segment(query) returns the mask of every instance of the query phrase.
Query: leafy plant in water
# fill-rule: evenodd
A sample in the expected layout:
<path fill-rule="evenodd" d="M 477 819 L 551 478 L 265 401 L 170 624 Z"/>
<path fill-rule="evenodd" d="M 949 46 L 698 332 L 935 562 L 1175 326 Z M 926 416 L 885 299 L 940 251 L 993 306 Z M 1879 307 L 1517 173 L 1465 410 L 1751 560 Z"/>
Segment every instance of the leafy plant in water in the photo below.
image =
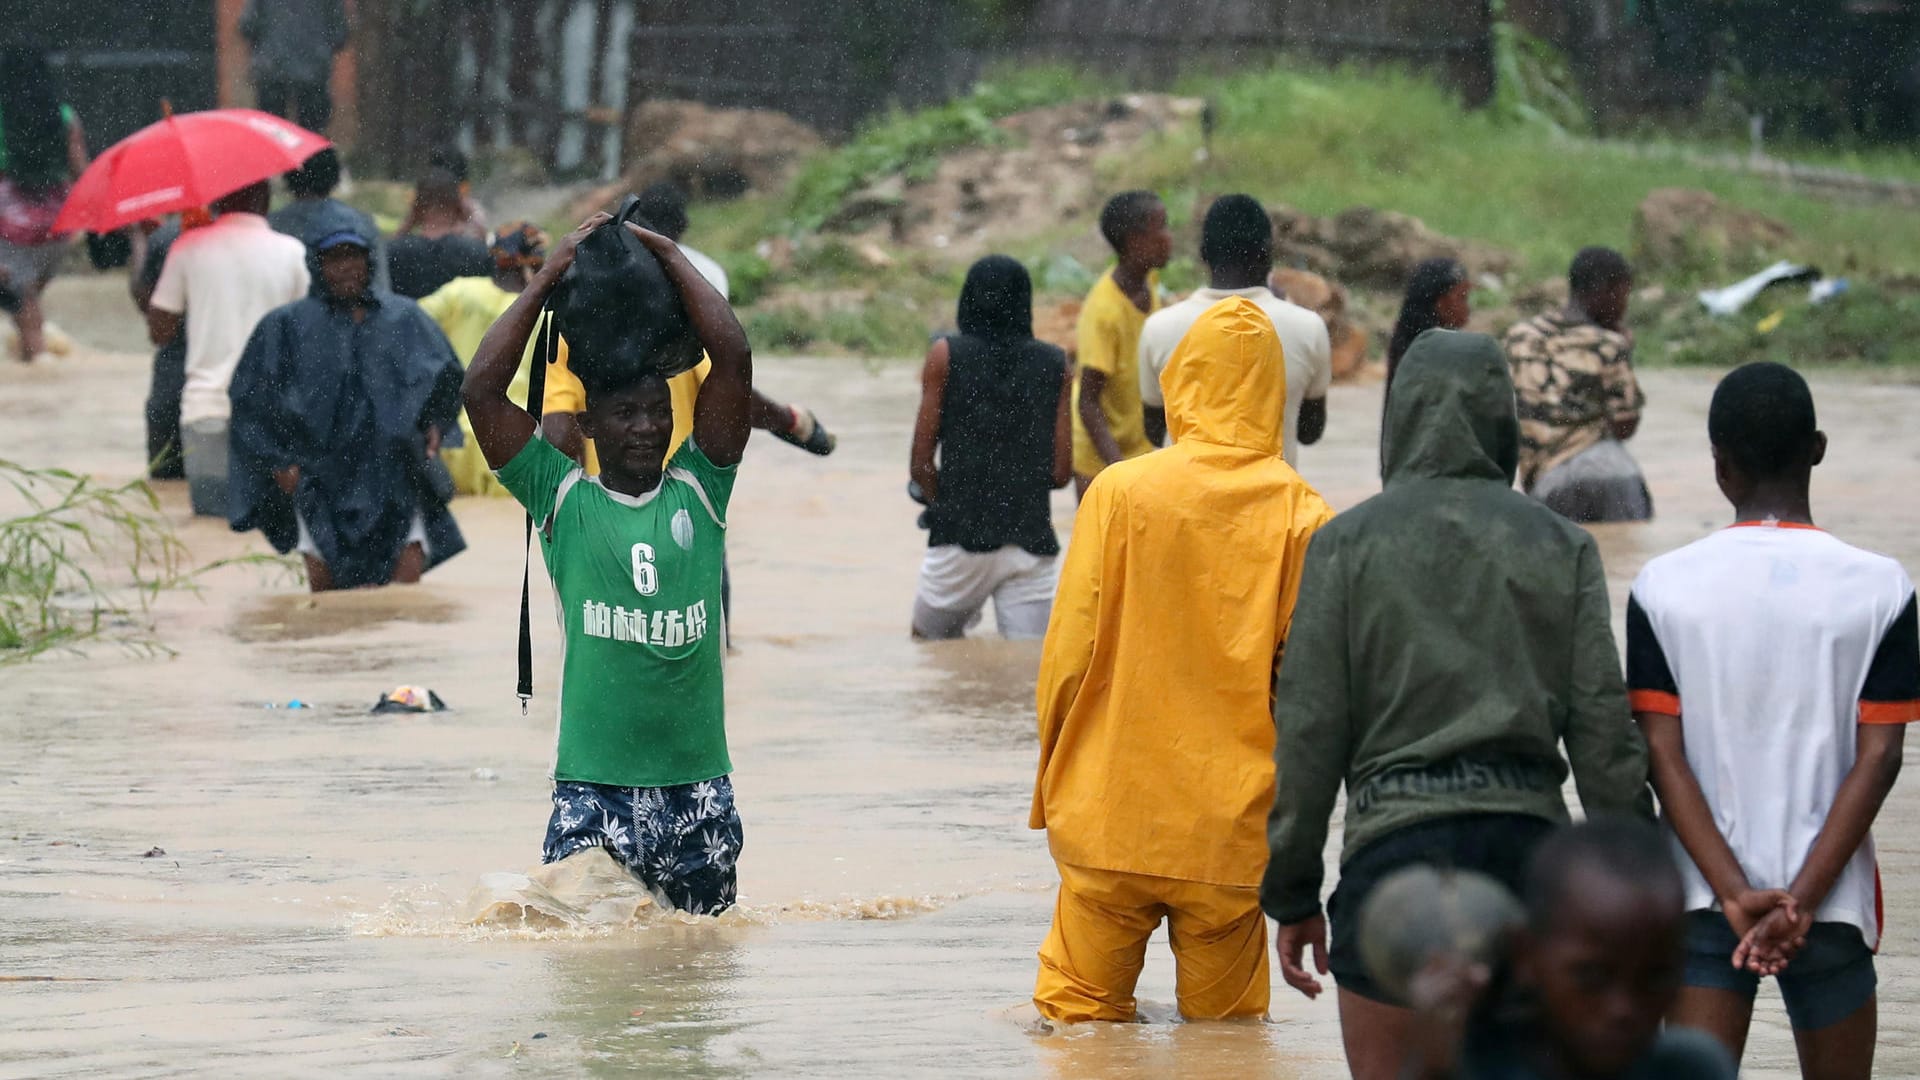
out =
<path fill-rule="evenodd" d="M 0 518 L 0 665 L 21 662 L 48 651 L 120 630 L 128 631 L 120 640 L 136 649 L 165 651 L 135 624 L 162 591 L 186 585 L 194 572 L 185 568 L 186 551 L 161 513 L 154 492 L 143 480 L 111 487 L 62 469 L 38 470 L 0 459 L 0 473 L 18 497 L 22 510 Z"/>

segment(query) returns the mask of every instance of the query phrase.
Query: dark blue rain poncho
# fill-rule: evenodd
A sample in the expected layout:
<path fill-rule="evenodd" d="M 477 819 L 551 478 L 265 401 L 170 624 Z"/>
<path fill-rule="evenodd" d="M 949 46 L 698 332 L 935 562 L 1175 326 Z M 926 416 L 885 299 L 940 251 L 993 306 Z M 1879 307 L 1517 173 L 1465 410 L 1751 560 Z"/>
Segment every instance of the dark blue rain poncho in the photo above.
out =
<path fill-rule="evenodd" d="M 356 324 L 348 307 L 313 296 L 269 312 L 253 331 L 230 384 L 230 522 L 235 531 L 261 530 L 280 553 L 297 545 L 296 508 L 339 588 L 385 584 L 405 544 L 417 510 L 424 518 L 430 568 L 463 551 L 466 544 L 451 513 L 422 479 L 423 434 L 431 425 L 458 442 L 462 368 L 442 332 L 413 302 L 380 290 L 368 290 L 365 319 Z M 275 471 L 295 464 L 301 472 L 295 495 L 288 497 L 274 482 Z"/>

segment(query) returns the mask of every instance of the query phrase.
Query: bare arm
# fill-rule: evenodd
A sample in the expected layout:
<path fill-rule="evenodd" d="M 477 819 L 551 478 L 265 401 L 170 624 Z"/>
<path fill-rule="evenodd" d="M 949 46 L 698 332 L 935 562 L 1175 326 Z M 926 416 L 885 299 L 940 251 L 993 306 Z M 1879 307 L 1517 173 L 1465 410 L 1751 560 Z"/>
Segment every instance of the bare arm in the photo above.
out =
<path fill-rule="evenodd" d="M 780 433 L 792 432 L 795 427 L 795 411 L 792 406 L 776 401 L 755 388 L 750 395 L 750 422 L 754 429 Z"/>
<path fill-rule="evenodd" d="M 1112 434 L 1100 404 L 1107 378 L 1104 372 L 1083 368 L 1079 372 L 1080 388 L 1078 400 L 1078 414 L 1097 452 L 1107 464 L 1117 463 L 1123 459 L 1123 454 Z"/>
<path fill-rule="evenodd" d="M 170 312 L 149 305 L 146 310 L 146 317 L 150 342 L 157 346 L 165 345 L 175 340 L 179 333 L 183 320 L 183 314 Z"/>
<path fill-rule="evenodd" d="M 1165 446 L 1167 438 L 1167 419 L 1164 407 L 1145 405 L 1143 409 L 1143 426 L 1148 440 L 1156 446 Z"/>
<path fill-rule="evenodd" d="M 685 257 L 676 242 L 630 223 L 624 225 L 656 256 L 679 293 L 695 333 L 712 366 L 701 387 L 694 409 L 693 437 L 701 452 L 716 465 L 727 468 L 740 462 L 751 432 L 752 358 L 748 339 L 726 300 Z"/>
<path fill-rule="evenodd" d="M 130 246 L 130 255 L 128 269 L 128 287 L 129 295 L 138 310 L 145 316 L 148 309 L 155 282 L 149 281 L 145 271 L 151 254 L 149 235 L 144 228 L 137 224 L 128 230 Z"/>
<path fill-rule="evenodd" d="M 1652 783 L 1660 801 L 1661 812 L 1717 896 L 1724 902 L 1752 889 L 1747 876 L 1713 818 L 1712 811 L 1685 757 L 1682 727 L 1679 717 L 1643 711 L 1634 714 L 1650 748 Z"/>
<path fill-rule="evenodd" d="M 1898 777 L 1903 761 L 1905 725 L 1863 723 L 1858 726 L 1856 761 L 1839 788 L 1826 821 L 1789 889 L 1803 911 L 1812 912 L 1823 903 L 1837 878 L 1867 838 L 1871 826 Z"/>
<path fill-rule="evenodd" d="M 929 505 L 938 499 L 938 470 L 935 458 L 939 438 L 950 359 L 948 341 L 942 337 L 931 346 L 923 364 L 921 398 L 916 418 L 910 455 L 910 478 L 919 485 Z"/>
<path fill-rule="evenodd" d="M 91 164 L 83 127 L 76 116 L 67 126 L 67 144 L 66 148 L 69 167 L 73 176 L 77 178 Z"/>
<path fill-rule="evenodd" d="M 1052 478 L 1055 489 L 1064 488 L 1073 478 L 1071 408 L 1073 377 L 1072 368 L 1069 364 L 1063 371 L 1056 417 L 1054 440 L 1054 464 Z"/>
<path fill-rule="evenodd" d="M 483 336 L 463 381 L 462 396 L 477 441 L 490 468 L 499 469 L 511 462 L 534 436 L 536 427 L 533 417 L 510 399 L 508 391 L 546 300 L 571 262 L 579 240 L 612 217 L 598 212 L 556 244 L 544 265 L 510 306 Z"/>
<path fill-rule="evenodd" d="M 1297 430 L 1298 442 L 1303 445 L 1313 445 L 1320 441 L 1325 432 L 1327 417 L 1327 402 L 1325 397 L 1304 399 L 1301 404 L 1297 421 Z"/>
<path fill-rule="evenodd" d="M 540 421 L 542 434 L 546 441 L 584 467 L 586 441 L 577 412 L 552 412 L 543 414 Z"/>

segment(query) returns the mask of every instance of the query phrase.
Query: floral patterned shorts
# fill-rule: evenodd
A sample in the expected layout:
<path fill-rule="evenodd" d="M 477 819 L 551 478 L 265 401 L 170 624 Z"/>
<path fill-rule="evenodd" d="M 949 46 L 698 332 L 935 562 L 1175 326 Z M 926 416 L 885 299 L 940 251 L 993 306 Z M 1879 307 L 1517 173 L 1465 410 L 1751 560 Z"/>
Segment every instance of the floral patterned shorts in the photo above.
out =
<path fill-rule="evenodd" d="M 556 781 L 552 797 L 554 806 L 543 847 L 543 863 L 554 863 L 587 848 L 604 847 L 640 882 L 670 906 L 693 914 L 716 915 L 731 907 L 737 897 L 736 866 L 744 835 L 728 776 L 712 780 L 661 788 L 626 788 L 570 781 Z"/>

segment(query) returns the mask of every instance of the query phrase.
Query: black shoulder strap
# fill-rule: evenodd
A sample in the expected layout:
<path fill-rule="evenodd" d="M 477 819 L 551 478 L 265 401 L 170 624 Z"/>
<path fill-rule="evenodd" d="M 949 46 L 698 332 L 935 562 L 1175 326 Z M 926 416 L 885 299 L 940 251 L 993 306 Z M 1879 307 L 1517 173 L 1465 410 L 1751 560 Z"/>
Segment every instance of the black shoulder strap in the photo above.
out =
<path fill-rule="evenodd" d="M 526 517 L 522 591 L 519 618 L 518 666 L 517 694 L 525 716 L 533 693 L 531 628 L 530 623 L 530 568 L 533 532 L 536 524 L 529 513 Z M 553 361 L 551 309 L 544 311 L 535 329 L 536 343 L 531 367 L 527 407 L 536 424 L 536 438 L 542 437 L 538 430 L 543 412 L 545 375 L 548 364 Z"/>

